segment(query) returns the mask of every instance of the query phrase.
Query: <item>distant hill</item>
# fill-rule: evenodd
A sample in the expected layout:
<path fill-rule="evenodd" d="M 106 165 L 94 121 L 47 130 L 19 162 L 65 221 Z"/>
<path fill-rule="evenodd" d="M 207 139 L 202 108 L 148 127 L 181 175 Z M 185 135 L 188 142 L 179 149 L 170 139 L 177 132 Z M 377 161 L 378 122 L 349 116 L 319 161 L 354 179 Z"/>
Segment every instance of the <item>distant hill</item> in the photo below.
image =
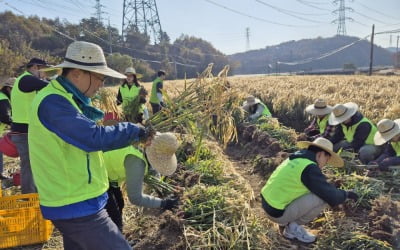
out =
<path fill-rule="evenodd" d="M 392 53 L 396 53 L 397 49 L 396 47 L 389 47 L 385 49 Z"/>
<path fill-rule="evenodd" d="M 344 64 L 353 65 L 356 67 L 365 67 L 369 65 L 370 49 L 370 43 L 366 40 L 361 41 L 339 52 L 325 58 L 303 64 L 292 65 L 278 64 L 276 62 L 295 62 L 310 58 L 316 58 L 360 39 L 359 38 L 346 36 L 337 36 L 329 38 L 304 39 L 297 41 L 289 41 L 273 46 L 268 46 L 264 49 L 255 50 L 242 53 L 233 54 L 229 56 L 230 61 L 240 64 L 235 70 L 234 74 L 249 74 L 272 73 L 277 71 L 281 72 L 300 71 L 309 71 L 325 69 L 343 68 Z M 374 61 L 373 65 L 393 65 L 393 53 L 379 46 L 374 46 Z"/>

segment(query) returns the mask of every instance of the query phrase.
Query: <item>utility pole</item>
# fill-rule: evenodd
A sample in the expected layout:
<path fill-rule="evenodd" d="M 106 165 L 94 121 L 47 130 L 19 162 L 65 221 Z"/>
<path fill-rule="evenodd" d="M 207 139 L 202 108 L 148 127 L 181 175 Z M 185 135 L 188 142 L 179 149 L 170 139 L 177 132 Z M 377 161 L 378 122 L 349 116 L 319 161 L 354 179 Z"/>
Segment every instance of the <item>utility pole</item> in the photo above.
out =
<path fill-rule="evenodd" d="M 372 26 L 371 42 L 370 57 L 369 73 L 369 76 L 373 75 L 372 74 L 373 58 L 373 54 L 374 38 L 374 23 Z"/>
<path fill-rule="evenodd" d="M 250 48 L 250 29 L 248 26 L 246 29 L 246 50 L 247 52 Z"/>
<path fill-rule="evenodd" d="M 400 57 L 398 49 L 399 49 L 399 37 L 400 37 L 398 34 L 397 39 L 396 52 L 395 59 L 395 63 L 396 61 L 395 66 L 396 67 L 400 67 L 399 62 L 399 57 Z"/>
<path fill-rule="evenodd" d="M 352 18 L 348 17 L 346 17 L 346 11 L 354 12 L 353 8 L 345 7 L 345 0 L 334 0 L 333 3 L 333 4 L 337 4 L 339 1 L 339 8 L 333 11 L 332 13 L 334 14 L 338 14 L 338 18 L 332 21 L 332 23 L 338 24 L 337 33 L 337 35 L 342 36 L 346 35 L 346 23 L 345 25 L 346 20 L 354 21 Z"/>

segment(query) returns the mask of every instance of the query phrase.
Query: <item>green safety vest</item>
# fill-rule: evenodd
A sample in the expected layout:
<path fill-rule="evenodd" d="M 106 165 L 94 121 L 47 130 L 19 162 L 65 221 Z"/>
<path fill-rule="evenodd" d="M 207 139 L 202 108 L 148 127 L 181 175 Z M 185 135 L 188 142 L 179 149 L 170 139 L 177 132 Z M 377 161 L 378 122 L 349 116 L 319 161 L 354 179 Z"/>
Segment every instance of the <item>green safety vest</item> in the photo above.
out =
<path fill-rule="evenodd" d="M 147 174 L 148 165 L 146 160 L 142 152 L 132 146 L 127 146 L 127 147 L 115 150 L 109 151 L 103 153 L 104 159 L 104 163 L 106 167 L 108 174 L 108 178 L 110 182 L 117 182 L 119 187 L 126 178 L 124 163 L 126 156 L 133 155 L 144 161 L 146 166 L 145 170 L 145 174 Z"/>
<path fill-rule="evenodd" d="M 400 155 L 400 142 L 391 142 L 391 145 L 394 151 L 396 152 L 396 156 L 399 157 Z"/>
<path fill-rule="evenodd" d="M 273 116 L 271 114 L 271 113 L 268 108 L 264 103 L 260 102 L 259 104 L 261 104 L 264 108 L 264 109 L 262 113 L 262 115 L 269 117 Z"/>
<path fill-rule="evenodd" d="M 11 92 L 11 101 L 12 117 L 12 121 L 16 123 L 19 123 L 28 124 L 29 120 L 29 114 L 31 107 L 32 102 L 34 98 L 36 95 L 36 91 L 26 93 L 19 90 L 19 83 L 22 78 L 29 75 L 33 75 L 30 72 L 26 71 L 18 77 L 15 82 Z"/>
<path fill-rule="evenodd" d="M 2 136 L 6 129 L 7 124 L 3 123 L 0 123 L 0 136 Z M 0 91 L 0 101 L 3 100 L 8 100 L 9 102 L 9 97 L 8 99 L 7 95 Z"/>
<path fill-rule="evenodd" d="M 119 89 L 121 94 L 122 99 L 122 103 L 125 104 L 126 104 L 130 101 L 136 98 L 139 94 L 140 88 L 141 88 L 140 86 L 138 87 L 135 85 L 133 85 L 129 88 L 127 84 L 123 84 Z"/>
<path fill-rule="evenodd" d="M 86 152 L 66 142 L 44 126 L 39 119 L 38 114 L 39 105 L 46 96 L 56 94 L 68 100 L 74 108 L 81 112 L 81 111 L 73 99 L 73 95 L 67 92 L 58 81 L 52 80 L 49 85 L 42 89 L 33 101 L 29 123 L 28 134 L 30 161 L 34 180 L 38 190 L 41 205 L 52 207 L 58 207 L 75 203 L 97 197 L 106 192 L 108 188 L 108 181 L 107 172 L 104 163 L 102 151 L 90 152 Z"/>
<path fill-rule="evenodd" d="M 328 123 L 329 117 L 327 114 L 321 121 L 319 117 L 317 117 L 317 123 L 319 128 L 320 134 L 323 134 L 324 133 Z"/>
<path fill-rule="evenodd" d="M 281 163 L 277 168 L 272 174 L 265 185 L 260 192 L 267 203 L 276 209 L 284 210 L 291 202 L 300 197 L 310 192 L 304 185 L 301 180 L 301 175 L 303 171 L 309 164 L 317 164 L 309 159 L 301 158 L 297 158 L 292 160 L 288 159 Z"/>
<path fill-rule="evenodd" d="M 372 124 L 373 123 L 366 118 L 364 116 L 359 122 L 349 127 L 348 127 L 343 124 L 341 124 L 342 128 L 346 141 L 350 143 L 353 141 L 355 132 L 360 123 L 366 122 L 370 124 L 371 125 L 371 129 L 367 138 L 365 142 L 365 144 L 370 145 L 374 145 L 374 136 L 377 131 L 377 130 L 376 126 Z"/>
<path fill-rule="evenodd" d="M 162 84 L 162 80 L 158 77 L 153 81 L 152 86 L 150 99 L 150 103 L 157 104 L 161 103 L 160 102 L 157 96 L 157 84 L 161 82 Z"/>

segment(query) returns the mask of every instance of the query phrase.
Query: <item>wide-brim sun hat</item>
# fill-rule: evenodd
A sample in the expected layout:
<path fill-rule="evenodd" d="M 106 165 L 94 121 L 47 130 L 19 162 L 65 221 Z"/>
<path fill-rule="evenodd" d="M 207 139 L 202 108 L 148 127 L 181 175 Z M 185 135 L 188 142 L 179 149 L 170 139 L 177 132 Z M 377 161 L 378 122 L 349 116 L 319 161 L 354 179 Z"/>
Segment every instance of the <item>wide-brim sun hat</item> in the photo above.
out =
<path fill-rule="evenodd" d="M 146 147 L 146 152 L 147 158 L 152 167 L 162 175 L 167 176 L 172 175 L 176 171 L 177 165 L 177 159 L 175 153 L 179 146 L 179 143 L 176 137 L 173 133 L 168 132 L 166 133 L 157 133 L 154 137 L 152 141 L 150 146 Z"/>
<path fill-rule="evenodd" d="M 75 41 L 68 46 L 64 60 L 64 62 L 51 68 L 74 68 L 96 73 L 114 78 L 125 79 L 126 76 L 108 67 L 104 55 L 103 51 L 100 46 L 96 45 L 97 44 L 81 41 Z"/>
<path fill-rule="evenodd" d="M 305 111 L 310 114 L 313 115 L 317 115 L 319 116 L 331 114 L 333 107 L 329 105 L 328 106 L 325 100 L 321 99 L 317 99 L 314 103 L 306 107 Z"/>
<path fill-rule="evenodd" d="M 256 98 L 253 96 L 248 96 L 244 102 L 242 106 L 243 109 L 246 109 L 251 106 L 257 104 L 261 102 L 260 99 Z"/>
<path fill-rule="evenodd" d="M 342 167 L 344 166 L 344 162 L 342 158 L 336 153 L 333 150 L 333 144 L 328 139 L 321 137 L 319 137 L 312 142 L 308 141 L 301 141 L 297 142 L 297 147 L 301 149 L 305 149 L 309 147 L 310 146 L 314 146 L 318 147 L 322 149 L 330 154 L 330 158 L 327 164 L 336 167 Z"/>
<path fill-rule="evenodd" d="M 136 73 L 136 72 L 135 68 L 131 67 L 130 67 L 126 68 L 126 69 L 124 73 L 126 75 L 131 74 L 136 75 L 136 78 L 139 79 L 143 77 L 143 75 L 139 73 Z"/>
<path fill-rule="evenodd" d="M 328 121 L 330 125 L 337 125 L 342 123 L 353 116 L 358 110 L 358 106 L 357 104 L 352 102 L 347 102 L 349 103 L 341 104 L 337 104 L 334 106 L 329 118 L 329 121 Z"/>
<path fill-rule="evenodd" d="M 388 119 L 384 119 L 380 121 L 379 121 L 377 125 L 378 130 L 375 134 L 374 137 L 374 141 L 375 145 L 381 145 L 389 141 L 394 137 L 399 134 L 400 134 L 400 119 L 397 119 L 393 121 Z"/>

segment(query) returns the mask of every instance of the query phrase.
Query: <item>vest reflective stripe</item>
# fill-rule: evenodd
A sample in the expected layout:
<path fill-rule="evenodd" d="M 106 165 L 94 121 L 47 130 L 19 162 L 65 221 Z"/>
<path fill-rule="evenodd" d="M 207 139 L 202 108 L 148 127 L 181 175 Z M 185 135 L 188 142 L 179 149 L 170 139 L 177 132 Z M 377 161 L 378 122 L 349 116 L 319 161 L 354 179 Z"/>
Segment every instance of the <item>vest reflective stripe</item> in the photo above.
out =
<path fill-rule="evenodd" d="M 161 82 L 162 84 L 162 80 L 158 77 L 153 81 L 152 86 L 150 99 L 150 103 L 159 104 L 160 102 L 157 96 L 157 84 Z"/>
<path fill-rule="evenodd" d="M 271 113 L 268 108 L 264 103 L 260 102 L 259 104 L 261 104 L 264 108 L 263 113 L 262 111 L 262 115 L 270 117 L 271 115 L 272 117 Z"/>
<path fill-rule="evenodd" d="M 133 85 L 129 88 L 127 84 L 121 85 L 119 89 L 121 94 L 123 104 L 127 104 L 127 102 L 134 99 L 139 95 L 140 87 L 138 87 L 135 85 Z"/>
<path fill-rule="evenodd" d="M 343 124 L 341 124 L 342 128 L 346 141 L 350 143 L 353 141 L 356 130 L 360 123 L 366 122 L 370 124 L 371 125 L 371 129 L 367 138 L 365 142 L 365 144 L 370 145 L 374 145 L 374 136 L 377 131 L 377 129 L 375 125 L 366 118 L 364 116 L 359 122 L 349 127 L 348 127 Z"/>
<path fill-rule="evenodd" d="M 110 182 L 118 182 L 119 187 L 126 178 L 124 163 L 126 156 L 133 155 L 144 161 L 146 166 L 145 170 L 145 174 L 147 174 L 148 165 L 146 160 L 142 152 L 132 146 L 127 147 L 115 150 L 104 152 L 104 161 L 108 174 L 108 178 Z"/>
<path fill-rule="evenodd" d="M 0 135 L 1 137 L 4 132 L 5 132 L 7 124 L 3 123 L 0 123 Z M 9 97 L 8 99 L 7 95 L 0 91 L 0 101 L 3 100 L 8 100 L 9 102 Z"/>
<path fill-rule="evenodd" d="M 319 128 L 320 134 L 323 134 L 324 133 L 328 123 L 329 117 L 329 115 L 326 115 L 321 121 L 320 118 L 317 117 L 317 123 Z"/>
<path fill-rule="evenodd" d="M 36 94 L 36 91 L 27 93 L 25 93 L 19 90 L 19 82 L 24 76 L 33 75 L 27 71 L 26 71 L 18 77 L 15 82 L 11 92 L 11 99 L 12 117 L 12 121 L 16 123 L 19 123 L 28 124 L 29 120 L 29 114 L 31 107 L 32 102 Z"/>
<path fill-rule="evenodd" d="M 391 145 L 393 149 L 396 153 L 396 156 L 399 157 L 400 157 L 400 142 L 391 142 Z"/>
<path fill-rule="evenodd" d="M 301 180 L 301 175 L 303 171 L 309 164 L 317 164 L 310 160 L 303 158 L 299 158 L 291 160 L 287 159 L 278 166 L 276 170 L 272 174 L 265 185 L 260 192 L 268 204 L 277 209 L 284 210 L 286 206 L 290 204 L 294 200 L 310 192 L 303 184 Z"/>
<path fill-rule="evenodd" d="M 57 207 L 71 204 L 97 197 L 106 192 L 108 188 L 108 179 L 106 169 L 104 165 L 103 154 L 101 151 L 93 152 L 86 152 L 64 141 L 53 132 L 48 130 L 40 121 L 38 115 L 38 109 L 41 102 L 46 96 L 56 94 L 68 100 L 74 108 L 81 112 L 72 98 L 72 94 L 67 93 L 63 87 L 54 79 L 50 84 L 41 90 L 33 101 L 29 123 L 28 133 L 30 161 L 34 180 L 38 190 L 41 205 L 52 207 Z"/>

